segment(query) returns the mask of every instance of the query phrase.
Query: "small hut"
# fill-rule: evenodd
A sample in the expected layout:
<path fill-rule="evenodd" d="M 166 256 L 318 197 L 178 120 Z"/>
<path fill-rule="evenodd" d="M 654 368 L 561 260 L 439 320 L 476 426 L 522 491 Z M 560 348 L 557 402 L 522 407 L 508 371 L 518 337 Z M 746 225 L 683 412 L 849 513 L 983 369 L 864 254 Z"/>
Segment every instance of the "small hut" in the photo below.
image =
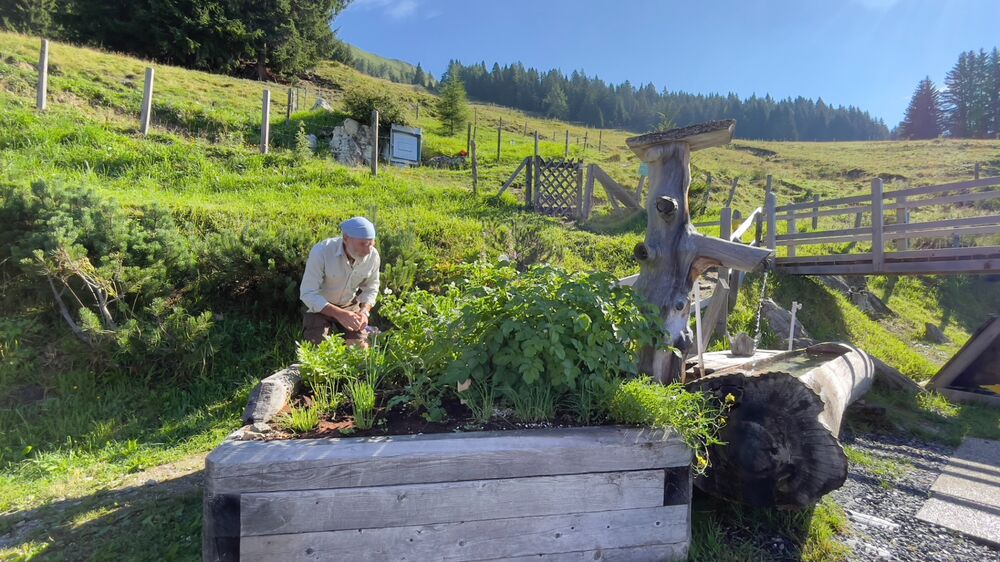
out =
<path fill-rule="evenodd" d="M 957 354 L 950 359 L 930 381 L 930 386 L 954 400 L 965 402 L 981 402 L 1000 406 L 1000 316 L 993 316 L 979 327 Z"/>

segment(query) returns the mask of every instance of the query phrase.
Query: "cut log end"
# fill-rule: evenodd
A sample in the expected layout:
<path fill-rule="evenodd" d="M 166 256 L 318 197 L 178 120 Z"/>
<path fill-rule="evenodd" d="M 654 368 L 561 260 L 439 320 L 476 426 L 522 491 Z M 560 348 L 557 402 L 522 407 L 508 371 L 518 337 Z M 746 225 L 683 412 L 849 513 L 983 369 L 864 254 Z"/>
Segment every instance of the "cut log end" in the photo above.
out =
<path fill-rule="evenodd" d="M 825 494 L 841 486 L 847 477 L 848 460 L 835 435 L 818 420 L 825 404 L 816 393 L 796 377 L 780 371 L 750 375 L 735 373 L 706 377 L 690 383 L 689 388 L 713 394 L 723 403 L 729 394 L 731 406 L 726 424 L 719 438 L 727 445 L 713 447 L 709 453 L 711 466 L 706 475 L 698 478 L 695 483 L 706 492 L 719 497 L 757 507 L 803 508 L 814 504 Z"/>
<path fill-rule="evenodd" d="M 675 142 L 684 142 L 689 146 L 689 150 L 693 151 L 727 144 L 731 141 L 735 127 L 735 119 L 724 120 L 707 122 L 660 132 L 651 133 L 626 139 L 627 146 L 642 158 L 649 148 Z"/>

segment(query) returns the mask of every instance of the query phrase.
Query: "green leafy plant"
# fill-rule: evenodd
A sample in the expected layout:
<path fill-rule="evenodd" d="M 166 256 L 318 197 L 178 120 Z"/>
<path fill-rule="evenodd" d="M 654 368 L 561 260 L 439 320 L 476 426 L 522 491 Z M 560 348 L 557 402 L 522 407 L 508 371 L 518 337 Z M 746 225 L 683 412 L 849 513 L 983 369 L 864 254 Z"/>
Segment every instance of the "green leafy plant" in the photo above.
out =
<path fill-rule="evenodd" d="M 379 127 L 380 135 L 388 136 L 389 129 L 393 123 L 404 125 L 408 124 L 408 114 L 402 103 L 391 93 L 373 88 L 352 88 L 344 97 L 345 110 L 352 118 L 362 123 L 370 123 L 373 110 L 379 110 Z"/>
<path fill-rule="evenodd" d="M 350 397 L 353 410 L 354 426 L 359 429 L 370 429 L 374 424 L 374 415 L 376 402 L 375 387 L 367 381 L 357 380 L 352 380 L 347 383 L 347 390 Z"/>
<path fill-rule="evenodd" d="M 662 385 L 654 382 L 647 376 L 621 383 L 613 394 L 610 404 L 610 418 L 618 423 L 640 425 L 672 430 L 678 433 L 695 454 L 694 469 L 700 473 L 708 467 L 708 447 L 724 444 L 718 438 L 720 429 L 724 425 L 723 406 L 713 404 L 713 400 L 704 394 L 688 392 L 680 384 Z"/>
<path fill-rule="evenodd" d="M 438 345 L 457 350 L 448 365 L 442 380 L 443 384 L 456 386 L 470 380 L 474 386 L 503 388 L 502 400 L 533 420 L 553 418 L 559 405 L 569 396 L 580 396 L 582 386 L 590 393 L 586 399 L 566 402 L 572 407 L 582 407 L 585 411 L 570 412 L 575 418 L 594 418 L 594 404 L 588 400 L 595 394 L 608 393 L 621 375 L 635 372 L 637 347 L 657 341 L 660 325 L 652 308 L 643 304 L 631 290 L 619 287 L 610 275 L 570 273 L 550 266 L 535 266 L 520 275 L 512 266 L 479 264 L 466 267 L 459 317 L 449 325 L 446 336 L 438 338 Z"/>
<path fill-rule="evenodd" d="M 303 408 L 291 408 L 289 412 L 281 414 L 275 417 L 275 423 L 278 428 L 296 433 L 304 433 L 312 430 L 318 425 L 321 411 L 315 407 L 305 407 Z"/>

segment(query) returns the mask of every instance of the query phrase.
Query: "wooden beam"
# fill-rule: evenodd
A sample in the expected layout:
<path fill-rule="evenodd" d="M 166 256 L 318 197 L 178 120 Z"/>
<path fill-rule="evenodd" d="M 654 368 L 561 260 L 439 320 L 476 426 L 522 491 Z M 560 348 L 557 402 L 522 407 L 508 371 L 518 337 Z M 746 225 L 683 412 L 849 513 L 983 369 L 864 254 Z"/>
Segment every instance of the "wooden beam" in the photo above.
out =
<path fill-rule="evenodd" d="M 776 209 L 776 198 L 772 191 L 768 191 L 765 196 L 765 214 L 767 222 L 767 230 L 766 247 L 772 250 L 776 249 L 777 232 Z"/>
<path fill-rule="evenodd" d="M 614 180 L 602 169 L 596 163 L 593 168 L 595 177 L 605 189 L 608 195 L 618 200 L 627 207 L 633 209 L 642 209 L 641 205 L 634 199 L 629 191 L 623 187 Z"/>
<path fill-rule="evenodd" d="M 370 438 L 313 439 L 277 443 L 256 441 L 224 442 L 206 458 L 207 493 L 217 494 L 395 485 L 464 480 L 472 473 L 475 479 L 513 478 L 650 469 L 689 465 L 691 451 L 674 433 L 640 428 L 597 426 L 584 428 L 482 432 L 396 436 L 380 441 L 379 455 L 373 456 Z"/>
<path fill-rule="evenodd" d="M 664 469 L 636 471 L 547 476 L 489 480 L 473 480 L 405 485 L 254 493 L 242 494 L 240 503 L 241 535 L 248 536 L 327 531 L 369 529 L 528 517 L 657 507 L 663 505 L 665 474 Z"/>
<path fill-rule="evenodd" d="M 720 272 L 720 277 L 717 279 L 705 316 L 702 335 L 702 348 L 707 349 L 709 343 L 715 331 L 719 326 L 723 326 L 723 332 L 726 324 L 726 314 L 728 306 L 730 286 L 727 280 L 722 277 Z"/>
<path fill-rule="evenodd" d="M 520 164 L 515 171 L 509 178 L 501 187 L 496 196 L 499 197 L 506 189 L 511 186 L 521 172 L 528 164 L 530 157 L 526 157 Z"/>
<path fill-rule="evenodd" d="M 594 182 L 595 180 L 593 168 L 596 164 L 589 164 L 587 167 L 587 175 L 584 196 L 584 206 L 585 206 L 583 219 L 585 220 L 589 219 L 592 212 L 593 204 Z"/>
<path fill-rule="evenodd" d="M 330 560 L 355 560 L 360 553 L 378 553 L 378 558 L 385 560 L 508 560 L 518 557 L 534 557 L 644 545 L 668 545 L 687 541 L 690 528 L 687 524 L 689 505 L 575 514 L 505 519 L 502 525 L 495 521 L 468 521 L 429 526 L 420 525 L 364 530 L 352 530 L 245 537 L 240 541 L 240 556 L 248 560 L 280 560 L 290 562 L 315 560 L 317 553 Z"/>

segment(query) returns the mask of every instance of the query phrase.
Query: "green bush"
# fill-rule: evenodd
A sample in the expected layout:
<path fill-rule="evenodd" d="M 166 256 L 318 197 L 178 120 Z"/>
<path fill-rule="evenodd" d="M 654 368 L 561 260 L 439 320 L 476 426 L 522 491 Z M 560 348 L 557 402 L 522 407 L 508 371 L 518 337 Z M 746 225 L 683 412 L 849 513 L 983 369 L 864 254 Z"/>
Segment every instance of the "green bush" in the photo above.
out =
<path fill-rule="evenodd" d="M 345 110 L 350 117 L 361 123 L 371 125 L 371 115 L 374 110 L 379 110 L 379 126 L 380 136 L 388 136 L 391 124 L 408 125 L 407 113 L 402 103 L 389 92 L 364 88 L 357 88 L 348 92 L 344 98 Z"/>

